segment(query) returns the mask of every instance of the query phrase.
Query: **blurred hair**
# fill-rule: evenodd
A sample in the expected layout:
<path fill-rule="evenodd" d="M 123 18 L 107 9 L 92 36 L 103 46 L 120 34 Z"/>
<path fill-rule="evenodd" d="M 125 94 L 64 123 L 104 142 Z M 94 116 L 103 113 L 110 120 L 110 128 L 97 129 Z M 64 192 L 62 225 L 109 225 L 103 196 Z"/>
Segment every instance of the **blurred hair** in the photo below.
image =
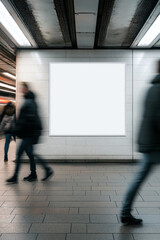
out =
<path fill-rule="evenodd" d="M 29 90 L 29 86 L 28 83 L 24 82 L 21 82 L 21 85 L 28 90 Z"/>
<path fill-rule="evenodd" d="M 160 59 L 158 62 L 158 68 L 157 71 L 158 69 L 158 74 L 160 74 Z"/>
<path fill-rule="evenodd" d="M 9 116 L 13 115 L 15 112 L 15 106 L 11 101 L 5 106 L 4 110 L 5 114 L 7 114 Z"/>

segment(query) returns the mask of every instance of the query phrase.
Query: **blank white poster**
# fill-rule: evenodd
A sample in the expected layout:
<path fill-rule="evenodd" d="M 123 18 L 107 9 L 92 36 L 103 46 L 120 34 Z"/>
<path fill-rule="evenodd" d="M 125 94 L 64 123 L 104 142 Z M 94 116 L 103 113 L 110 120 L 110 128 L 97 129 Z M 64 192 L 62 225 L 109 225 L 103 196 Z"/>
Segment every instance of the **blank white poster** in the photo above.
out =
<path fill-rule="evenodd" d="M 66 63 L 50 63 L 50 82 L 49 86 L 50 90 L 49 101 L 49 132 L 50 136 L 121 136 L 125 135 L 125 64 L 121 63 L 90 63 L 86 62 L 80 63 Z"/>

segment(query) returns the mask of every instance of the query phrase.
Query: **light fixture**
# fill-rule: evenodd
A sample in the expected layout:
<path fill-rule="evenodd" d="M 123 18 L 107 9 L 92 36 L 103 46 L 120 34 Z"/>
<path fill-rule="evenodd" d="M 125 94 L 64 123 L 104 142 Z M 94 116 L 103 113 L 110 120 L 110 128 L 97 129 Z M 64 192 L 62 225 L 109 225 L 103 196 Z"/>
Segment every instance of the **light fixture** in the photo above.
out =
<path fill-rule="evenodd" d="M 3 87 L 13 90 L 16 90 L 16 87 L 3 83 L 0 82 L 0 86 Z"/>
<path fill-rule="evenodd" d="M 3 72 L 2 74 L 6 76 L 11 78 L 15 79 L 17 78 L 13 75 L 7 72 Z"/>
<path fill-rule="evenodd" d="M 143 47 L 150 45 L 153 41 L 158 35 L 159 33 L 160 35 L 160 14 L 159 14 L 155 21 L 153 23 L 143 37 L 138 44 L 138 46 L 142 46 L 140 47 L 145 46 Z"/>
<path fill-rule="evenodd" d="M 15 21 L 11 15 L 3 4 L 4 3 L 0 2 L 0 25 L 1 23 L 4 27 L 20 46 L 31 46 L 30 42 L 28 40 Z"/>

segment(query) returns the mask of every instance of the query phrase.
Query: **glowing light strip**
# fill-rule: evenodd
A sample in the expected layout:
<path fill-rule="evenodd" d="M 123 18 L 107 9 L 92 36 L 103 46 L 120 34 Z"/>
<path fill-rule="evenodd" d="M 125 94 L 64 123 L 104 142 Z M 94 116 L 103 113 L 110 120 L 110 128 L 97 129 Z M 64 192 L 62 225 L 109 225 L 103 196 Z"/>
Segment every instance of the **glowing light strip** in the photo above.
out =
<path fill-rule="evenodd" d="M 138 44 L 138 46 L 146 46 L 150 45 L 153 40 L 157 37 L 160 32 L 160 13 L 159 15 L 148 30 Z"/>
<path fill-rule="evenodd" d="M 1 89 L 0 91 L 10 93 L 14 94 L 16 93 L 8 90 L 5 90 Z"/>
<path fill-rule="evenodd" d="M 12 36 L 15 40 L 20 46 L 31 46 L 30 42 L 28 40 L 15 21 L 6 8 L 3 4 L 4 3 L 0 2 L 0 22 L 4 27 Z"/>
<path fill-rule="evenodd" d="M 9 73 L 5 72 L 2 73 L 2 74 L 11 78 L 15 79 L 17 78 L 13 75 Z"/>
<path fill-rule="evenodd" d="M 9 84 L 0 83 L 1 88 L 2 87 L 5 87 L 12 90 L 16 90 L 16 87 L 8 85 Z"/>

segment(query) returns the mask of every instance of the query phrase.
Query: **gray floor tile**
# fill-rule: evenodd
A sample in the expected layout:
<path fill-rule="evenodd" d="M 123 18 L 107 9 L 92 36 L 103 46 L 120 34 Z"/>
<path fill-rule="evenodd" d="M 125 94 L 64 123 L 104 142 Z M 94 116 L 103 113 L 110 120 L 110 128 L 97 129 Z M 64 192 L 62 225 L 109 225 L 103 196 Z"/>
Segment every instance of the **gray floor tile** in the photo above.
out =
<path fill-rule="evenodd" d="M 108 195 L 112 196 L 116 195 L 116 191 L 113 191 L 110 190 L 106 191 L 101 191 L 101 195 L 105 195 L 110 196 Z"/>
<path fill-rule="evenodd" d="M 37 215 L 44 214 L 65 214 L 69 213 L 69 208 L 46 208 L 48 207 L 44 208 L 31 208 L 27 207 L 29 208 L 25 207 L 27 208 L 16 208 L 13 210 L 12 208 L 12 214 L 15 215 L 15 214 L 20 215 L 24 215 L 39 214 Z"/>
<path fill-rule="evenodd" d="M 89 223 L 89 215 L 63 215 L 64 214 L 59 215 L 53 214 L 55 215 L 46 215 L 45 220 L 44 218 L 44 222 L 48 223 L 46 222 L 62 223 L 71 223 L 75 222 L 76 223 Z"/>
<path fill-rule="evenodd" d="M 9 202 L 11 201 L 15 202 L 13 201 L 19 201 L 19 202 L 23 201 L 21 202 L 26 201 L 27 197 L 28 197 L 26 193 L 25 196 L 15 196 L 17 195 L 13 196 L 8 196 L 10 197 L 6 196 L 0 196 L 0 201 L 4 201 L 2 202 L 7 201 Z"/>
<path fill-rule="evenodd" d="M 14 219 L 13 218 L 13 223 L 41 223 L 43 221 L 44 217 L 44 215 L 16 215 Z"/>
<path fill-rule="evenodd" d="M 61 224 L 49 223 L 42 223 L 44 224 L 33 223 L 30 230 L 30 233 L 70 233 L 70 229 L 71 225 L 69 224 L 65 224 L 59 223 Z"/>
<path fill-rule="evenodd" d="M 67 239 L 65 240 L 113 240 L 113 238 L 112 234 L 67 234 Z"/>
<path fill-rule="evenodd" d="M 12 208 L 0 207 L 0 215 L 7 215 L 11 214 L 12 211 L 13 213 L 14 208 Z"/>
<path fill-rule="evenodd" d="M 142 190 L 144 191 L 139 191 L 139 193 L 142 197 L 144 199 L 143 197 L 146 196 L 156 196 L 159 194 L 155 191 L 151 191 L 153 190 L 148 191 Z"/>
<path fill-rule="evenodd" d="M 44 207 L 49 205 L 49 202 L 45 201 L 46 202 L 40 201 L 42 202 L 34 202 L 36 201 L 32 202 L 21 202 L 17 201 L 13 202 L 14 201 L 10 202 L 5 201 L 2 206 L 3 207 L 28 207 L 32 208 L 37 207 Z"/>
<path fill-rule="evenodd" d="M 118 223 L 118 220 L 116 215 L 111 215 L 107 214 L 109 215 L 90 215 L 90 222 L 93 223 L 111 223 L 115 224 L 113 223 Z"/>
<path fill-rule="evenodd" d="M 119 214 L 120 212 L 120 208 L 112 207 L 108 208 L 110 207 L 102 208 L 93 208 L 90 207 L 86 208 L 80 208 L 79 210 L 79 214 Z"/>
<path fill-rule="evenodd" d="M 123 226 L 120 224 L 87 224 L 87 227 L 88 233 L 115 233 L 128 234 L 132 233 L 150 234 L 154 234 L 152 233 L 160 234 L 160 224 L 145 224 L 138 226 Z"/>
<path fill-rule="evenodd" d="M 67 201 L 74 202 L 78 201 L 77 202 L 83 201 L 81 202 L 85 201 L 84 202 L 90 201 L 88 202 L 93 201 L 110 201 L 110 200 L 109 196 L 102 196 L 98 195 L 100 196 L 62 196 L 64 197 L 58 196 L 49 196 L 47 197 L 47 201 L 58 201 L 62 202 Z"/>
<path fill-rule="evenodd" d="M 114 240 L 136 240 L 134 239 L 132 234 L 114 234 Z"/>
<path fill-rule="evenodd" d="M 100 233 L 98 234 L 105 233 L 109 234 L 114 233 L 119 233 L 120 227 L 120 225 L 116 224 L 87 224 L 87 233 L 93 233 L 91 234 L 96 233 L 94 234 Z"/>
<path fill-rule="evenodd" d="M 160 215 L 160 208 L 156 207 L 151 207 L 153 208 L 149 207 L 147 207 L 143 208 L 145 207 L 142 208 L 136 207 L 136 209 L 138 213 L 138 214 L 143 215 L 143 214 L 152 215 Z"/>
<path fill-rule="evenodd" d="M 47 196 L 29 196 L 26 201 L 29 202 L 27 201 L 31 202 L 36 201 L 36 202 L 45 201 L 46 203 Z"/>
<path fill-rule="evenodd" d="M 86 196 L 100 196 L 100 191 L 86 191 Z"/>
<path fill-rule="evenodd" d="M 70 208 L 69 210 L 69 214 L 78 214 L 78 208 Z"/>
<path fill-rule="evenodd" d="M 65 240 L 66 238 L 66 234 L 38 234 L 38 236 L 36 240 Z"/>
<path fill-rule="evenodd" d="M 134 238 L 134 240 L 159 240 L 160 238 L 160 234 L 133 234 Z"/>
<path fill-rule="evenodd" d="M 81 224 L 73 223 L 71 227 L 71 232 L 74 233 L 86 233 L 86 224 Z"/>
<path fill-rule="evenodd" d="M 7 223 L 1 223 L 0 226 L 0 233 L 27 233 L 31 225 L 32 224 L 25 224 L 15 223 L 11 223 L 5 224 Z"/>
<path fill-rule="evenodd" d="M 156 202 L 160 201 L 160 196 L 156 196 L 153 195 L 149 196 L 143 196 L 143 200 L 146 202 Z"/>
<path fill-rule="evenodd" d="M 36 240 L 37 234 L 2 234 L 2 237 L 1 235 L 0 240 Z"/>
<path fill-rule="evenodd" d="M 2 195 L 7 196 L 18 196 L 16 197 L 21 196 L 27 196 L 28 198 L 28 195 L 33 196 L 35 195 L 36 197 L 39 193 L 39 191 L 30 192 L 28 193 L 25 191 L 20 191 L 16 190 L 18 191 L 14 190 L 16 191 L 7 191 Z"/>
<path fill-rule="evenodd" d="M 154 208 L 159 207 L 160 207 L 160 202 L 156 202 L 152 201 L 154 202 L 135 202 L 135 207 L 139 207 L 137 208 L 142 207 L 146 208 L 149 207 L 147 208 L 152 207 L 156 207 Z"/>
<path fill-rule="evenodd" d="M 12 221 L 15 216 L 13 215 L 0 215 L 0 223 L 8 223 L 12 222 Z"/>
<path fill-rule="evenodd" d="M 80 208 L 81 207 L 85 208 L 87 207 L 91 207 L 95 208 L 93 207 L 102 208 L 109 207 L 113 208 L 111 207 L 116 207 L 116 206 L 115 202 L 103 202 L 95 201 L 97 202 L 92 201 L 90 202 L 88 201 L 84 202 L 86 201 L 78 202 L 67 201 L 65 202 L 52 202 L 52 200 L 49 204 L 49 207 L 76 207 Z"/>
<path fill-rule="evenodd" d="M 86 192 L 84 191 L 78 191 L 74 190 L 73 192 L 73 196 L 85 196 L 86 194 Z"/>
<path fill-rule="evenodd" d="M 51 191 L 43 190 L 39 192 L 39 195 L 46 196 L 44 195 L 49 196 L 72 196 L 72 191 L 55 191 L 57 190 L 53 191 L 54 190 Z"/>
<path fill-rule="evenodd" d="M 5 193 L 5 191 L 1 191 L 0 189 L 0 196 L 4 195 Z"/>
<path fill-rule="evenodd" d="M 110 196 L 112 202 L 113 201 L 123 201 L 124 197 L 124 195 L 118 196 L 114 195 L 116 196 Z M 142 197 L 138 196 L 136 197 L 136 201 L 141 201 L 142 202 L 143 201 Z"/>

